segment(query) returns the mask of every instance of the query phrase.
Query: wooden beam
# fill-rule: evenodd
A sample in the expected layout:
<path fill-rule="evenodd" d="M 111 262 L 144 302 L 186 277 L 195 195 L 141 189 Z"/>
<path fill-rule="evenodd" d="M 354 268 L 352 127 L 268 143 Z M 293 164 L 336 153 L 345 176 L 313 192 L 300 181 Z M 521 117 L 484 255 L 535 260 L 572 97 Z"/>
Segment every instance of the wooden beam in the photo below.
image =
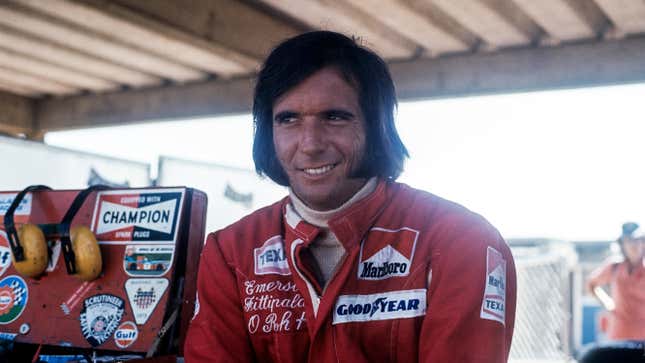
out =
<path fill-rule="evenodd" d="M 42 95 L 40 92 L 25 86 L 11 82 L 8 80 L 0 80 L 0 91 L 4 91 L 10 93 L 16 94 L 17 95 L 24 96 L 32 98 L 40 97 Z"/>
<path fill-rule="evenodd" d="M 439 26 L 433 22 L 422 13 L 416 11 L 406 4 L 399 1 L 359 0 L 346 0 L 351 4 L 373 17 L 415 42 L 419 44 L 432 54 L 440 54 L 468 50 L 471 45 L 446 29 Z"/>
<path fill-rule="evenodd" d="M 494 53 L 483 53 L 453 56 L 394 63 L 390 65 L 400 100 L 414 100 L 419 99 L 579 87 L 638 82 L 645 82 L 645 38 L 626 39 L 530 49 L 510 49 Z M 39 127 L 46 131 L 160 120 L 177 119 L 251 112 L 253 79 L 239 79 L 227 81 L 217 80 L 182 86 L 173 86 L 111 94 L 74 96 L 62 99 L 46 99 L 37 101 L 37 118 Z"/>
<path fill-rule="evenodd" d="M 26 55 L 30 57 L 56 65 L 73 69 L 76 73 L 85 74 L 117 83 L 128 85 L 134 87 L 140 87 L 160 84 L 162 80 L 156 77 L 96 58 L 58 44 L 53 43 L 40 38 L 21 33 L 6 27 L 0 26 L 0 44 L 3 48 Z"/>
<path fill-rule="evenodd" d="M 170 120 L 195 117 L 248 112 L 251 106 L 252 92 L 252 79 L 245 78 L 233 80 L 220 80 L 132 91 L 99 95 L 84 95 L 60 99 L 48 99 L 37 102 L 36 117 L 39 128 L 45 131 L 124 124 L 155 120 Z"/>
<path fill-rule="evenodd" d="M 491 53 L 479 53 L 474 55 L 444 57 L 433 60 L 422 60 L 392 64 L 390 68 L 396 84 L 399 97 L 410 100 L 530 91 L 645 82 L 645 37 L 639 38 L 594 42 L 528 49 L 513 49 Z"/>
<path fill-rule="evenodd" d="M 204 73 L 189 67 L 169 61 L 140 49 L 118 43 L 110 38 L 60 21 L 52 17 L 34 13 L 33 11 L 3 3 L 0 7 L 0 24 L 43 38 L 55 43 L 70 47 L 82 52 L 128 67 L 147 73 L 182 82 L 201 79 L 205 77 Z"/>
<path fill-rule="evenodd" d="M 374 49 L 385 58 L 410 58 L 415 52 L 418 45 L 399 34 L 396 29 L 391 28 L 350 4 L 337 1 L 313 0 L 308 1 L 294 0 L 260 0 L 264 3 L 301 21 L 316 29 L 327 29 L 353 36 L 359 37 L 364 44 Z"/>
<path fill-rule="evenodd" d="M 499 1 L 483 0 L 433 0 L 433 3 L 444 11 L 483 40 L 489 46 L 493 48 L 523 45 L 530 43 L 534 35 L 540 31 L 537 28 L 529 29 L 530 25 L 525 22 L 520 25 L 511 16 L 510 12 L 515 11 L 513 3 L 506 2 L 501 5 Z"/>
<path fill-rule="evenodd" d="M 66 0 L 49 0 L 45 5 L 39 0 L 12 0 L 36 11 L 39 11 L 125 43 L 203 71 L 225 76 L 248 73 L 258 65 L 258 61 L 245 55 L 175 29 L 168 25 L 141 15 L 119 5 L 103 0 L 86 0 L 82 2 Z"/>
<path fill-rule="evenodd" d="M 554 39 L 563 41 L 567 41 L 593 38 L 603 31 L 607 23 L 606 19 L 600 10 L 592 1 L 586 0 L 512 0 L 550 35 Z"/>
<path fill-rule="evenodd" d="M 34 120 L 33 113 L 34 107 L 33 102 L 31 99 L 3 92 L 0 91 L 0 132 L 11 134 L 29 134 L 33 129 Z"/>
<path fill-rule="evenodd" d="M 122 6 L 170 25 L 201 38 L 209 40 L 257 59 L 264 59 L 275 44 L 284 39 L 292 37 L 307 29 L 297 27 L 257 9 L 251 5 L 257 6 L 256 2 L 252 1 L 248 4 L 238 0 L 194 0 L 188 1 L 166 0 L 145 1 L 137 0 L 111 0 Z"/>
<path fill-rule="evenodd" d="M 118 84 L 94 77 L 89 76 L 55 65 L 50 64 L 21 54 L 1 49 L 0 47 L 0 67 L 7 67 L 31 74 L 45 79 L 52 80 L 64 85 L 69 85 L 73 87 L 96 91 L 102 91 L 113 90 L 119 87 Z"/>
<path fill-rule="evenodd" d="M 594 0 L 598 5 L 607 15 L 611 20 L 618 30 L 624 33 L 638 33 L 645 32 L 645 1 L 641 0 Z"/>
<path fill-rule="evenodd" d="M 28 73 L 20 72 L 19 70 L 0 66 L 0 81 L 20 86 L 27 89 L 31 89 L 41 93 L 56 95 L 67 95 L 81 92 L 80 89 L 51 80 L 42 78 Z"/>

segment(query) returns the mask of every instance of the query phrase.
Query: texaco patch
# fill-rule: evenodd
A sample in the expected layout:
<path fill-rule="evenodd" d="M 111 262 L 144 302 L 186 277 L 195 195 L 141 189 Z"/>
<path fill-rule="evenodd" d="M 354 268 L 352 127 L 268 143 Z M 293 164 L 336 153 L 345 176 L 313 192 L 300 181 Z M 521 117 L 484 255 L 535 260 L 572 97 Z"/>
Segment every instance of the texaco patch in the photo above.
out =
<path fill-rule="evenodd" d="M 80 324 L 83 335 L 88 342 L 94 347 L 101 345 L 110 338 L 118 326 L 124 313 L 125 302 L 120 298 L 116 296 L 108 294 L 95 295 L 84 300 L 80 318 Z"/>

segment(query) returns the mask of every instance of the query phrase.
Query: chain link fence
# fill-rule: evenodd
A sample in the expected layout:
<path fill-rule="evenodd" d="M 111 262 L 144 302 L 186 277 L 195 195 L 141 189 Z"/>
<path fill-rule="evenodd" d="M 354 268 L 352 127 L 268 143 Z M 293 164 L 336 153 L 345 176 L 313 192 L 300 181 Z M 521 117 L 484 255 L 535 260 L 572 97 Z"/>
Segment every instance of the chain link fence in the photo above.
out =
<path fill-rule="evenodd" d="M 515 260 L 517 273 L 517 304 L 514 335 L 510 356 L 511 360 L 567 361 L 571 356 L 573 349 L 573 319 L 572 314 L 575 298 L 574 278 L 577 255 L 571 245 L 566 242 L 546 240 L 509 240 Z"/>

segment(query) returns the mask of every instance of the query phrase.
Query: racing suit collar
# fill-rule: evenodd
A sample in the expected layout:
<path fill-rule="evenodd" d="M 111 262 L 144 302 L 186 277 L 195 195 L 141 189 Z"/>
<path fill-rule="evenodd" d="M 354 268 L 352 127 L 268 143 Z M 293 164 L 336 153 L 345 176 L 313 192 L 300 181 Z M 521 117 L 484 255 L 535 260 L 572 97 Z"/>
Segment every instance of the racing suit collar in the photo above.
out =
<path fill-rule="evenodd" d="M 373 222 L 383 209 L 386 201 L 388 197 L 387 188 L 388 181 L 380 179 L 373 192 L 349 206 L 345 208 L 329 219 L 328 224 L 330 231 L 334 233 L 347 252 L 355 246 L 360 244 L 362 237 L 371 226 Z M 287 198 L 283 204 L 283 208 L 285 227 L 290 229 L 294 234 L 304 241 L 305 247 L 313 242 L 321 229 L 309 223 L 300 217 Z"/>

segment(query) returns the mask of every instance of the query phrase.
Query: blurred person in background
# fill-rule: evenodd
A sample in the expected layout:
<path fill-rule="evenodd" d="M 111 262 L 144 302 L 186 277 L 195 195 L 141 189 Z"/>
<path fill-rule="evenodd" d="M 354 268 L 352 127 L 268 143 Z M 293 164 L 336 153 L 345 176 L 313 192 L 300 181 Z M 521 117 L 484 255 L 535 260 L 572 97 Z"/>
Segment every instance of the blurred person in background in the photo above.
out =
<path fill-rule="evenodd" d="M 581 361 L 586 363 L 597 362 L 645 362 L 645 230 L 635 222 L 623 223 L 621 236 L 617 239 L 622 255 L 622 260 L 607 262 L 591 273 L 586 285 L 590 292 L 608 312 L 601 318 L 601 325 L 609 341 L 588 347 L 583 354 Z M 610 293 L 606 292 L 601 286 L 609 285 Z"/>

